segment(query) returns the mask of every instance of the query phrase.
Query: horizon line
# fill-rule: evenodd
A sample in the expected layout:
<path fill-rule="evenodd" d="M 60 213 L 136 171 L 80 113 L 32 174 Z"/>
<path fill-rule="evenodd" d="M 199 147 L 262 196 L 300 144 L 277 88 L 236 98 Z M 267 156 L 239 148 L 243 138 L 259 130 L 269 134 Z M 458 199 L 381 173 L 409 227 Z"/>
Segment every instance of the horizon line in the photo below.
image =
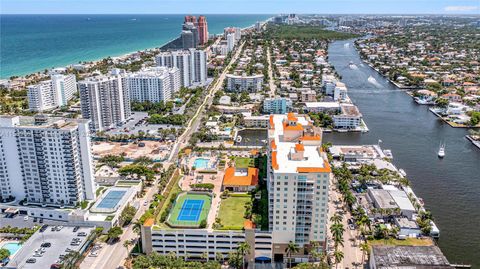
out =
<path fill-rule="evenodd" d="M 430 15 L 445 16 L 455 16 L 462 15 L 469 16 L 480 17 L 480 14 L 472 13 L 293 13 L 295 12 L 285 13 L 205 13 L 187 12 L 185 13 L 0 13 L 0 17 L 2 15 L 186 15 L 191 14 L 214 15 L 274 15 L 272 16 L 281 15 L 291 14 L 302 15 L 325 15 L 329 16 L 336 15 L 371 15 L 384 16 L 386 15 L 391 16 L 398 15 L 421 16 Z"/>

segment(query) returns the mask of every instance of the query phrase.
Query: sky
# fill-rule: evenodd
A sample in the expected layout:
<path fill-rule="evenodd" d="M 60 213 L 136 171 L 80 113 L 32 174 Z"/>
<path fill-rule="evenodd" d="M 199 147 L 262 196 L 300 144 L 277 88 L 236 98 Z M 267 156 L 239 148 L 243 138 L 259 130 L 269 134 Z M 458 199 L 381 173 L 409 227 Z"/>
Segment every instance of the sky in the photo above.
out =
<path fill-rule="evenodd" d="M 285 13 L 316 14 L 471 14 L 480 15 L 480 0 L 0 0 L 0 14 L 185 14 L 189 13 L 200 14 L 273 14 Z"/>

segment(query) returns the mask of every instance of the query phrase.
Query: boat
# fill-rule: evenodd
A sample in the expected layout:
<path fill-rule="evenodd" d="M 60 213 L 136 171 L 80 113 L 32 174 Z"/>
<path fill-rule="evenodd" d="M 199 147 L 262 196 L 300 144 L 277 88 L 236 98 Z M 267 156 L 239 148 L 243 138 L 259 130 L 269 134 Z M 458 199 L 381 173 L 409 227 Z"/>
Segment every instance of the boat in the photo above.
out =
<path fill-rule="evenodd" d="M 445 146 L 443 143 L 440 147 L 439 151 L 438 152 L 438 156 L 439 158 L 443 158 L 445 155 Z"/>
<path fill-rule="evenodd" d="M 401 175 L 404 177 L 406 177 L 406 173 L 403 169 L 399 169 L 400 176 Z"/>
<path fill-rule="evenodd" d="M 237 136 L 236 141 L 238 143 L 240 143 L 242 141 L 242 137 L 241 136 Z"/>

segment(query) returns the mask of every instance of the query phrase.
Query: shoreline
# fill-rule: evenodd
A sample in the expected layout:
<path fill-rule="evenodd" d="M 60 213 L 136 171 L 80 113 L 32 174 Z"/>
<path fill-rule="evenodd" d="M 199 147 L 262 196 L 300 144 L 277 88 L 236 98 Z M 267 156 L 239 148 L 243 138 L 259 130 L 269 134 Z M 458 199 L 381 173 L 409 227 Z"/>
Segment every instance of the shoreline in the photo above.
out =
<path fill-rule="evenodd" d="M 93 65 L 104 60 L 108 58 L 117 59 L 126 58 L 136 53 L 143 53 L 149 51 L 156 50 L 160 50 L 167 45 L 179 38 L 179 34 L 177 36 L 155 47 L 151 47 L 128 52 L 124 53 L 119 53 L 118 55 L 114 54 L 99 57 L 93 60 L 82 60 L 75 63 L 71 63 L 66 65 L 62 65 L 49 68 L 45 68 L 49 70 L 57 68 L 69 68 L 74 65 L 81 64 L 91 64 Z M 0 81 L 6 80 L 9 81 L 10 77 L 23 78 L 34 75 L 41 75 L 45 69 L 42 69 L 35 72 L 28 73 L 21 75 L 12 75 L 4 77 L 0 77 Z M 248 26 L 241 28 L 242 31 L 255 27 L 256 22 Z M 274 17 L 270 17 L 266 19 L 258 22 L 266 23 Z M 213 33 L 214 36 L 218 35 L 223 33 Z M 228 26 L 231 27 L 236 27 L 234 26 Z"/>
<path fill-rule="evenodd" d="M 480 140 L 474 140 L 472 136 L 470 135 L 466 135 L 466 138 L 475 146 L 480 149 Z"/>

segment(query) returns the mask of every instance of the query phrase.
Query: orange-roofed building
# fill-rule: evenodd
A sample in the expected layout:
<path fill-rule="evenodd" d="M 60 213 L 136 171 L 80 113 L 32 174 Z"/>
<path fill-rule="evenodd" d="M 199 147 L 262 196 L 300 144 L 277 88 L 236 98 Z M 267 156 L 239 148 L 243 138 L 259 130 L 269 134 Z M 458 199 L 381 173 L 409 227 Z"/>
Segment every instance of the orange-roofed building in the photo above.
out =
<path fill-rule="evenodd" d="M 240 168 L 230 167 L 226 169 L 225 174 L 223 180 L 223 189 L 235 192 L 247 192 L 255 189 L 258 184 L 258 169 L 249 167 L 250 168 Z"/>

